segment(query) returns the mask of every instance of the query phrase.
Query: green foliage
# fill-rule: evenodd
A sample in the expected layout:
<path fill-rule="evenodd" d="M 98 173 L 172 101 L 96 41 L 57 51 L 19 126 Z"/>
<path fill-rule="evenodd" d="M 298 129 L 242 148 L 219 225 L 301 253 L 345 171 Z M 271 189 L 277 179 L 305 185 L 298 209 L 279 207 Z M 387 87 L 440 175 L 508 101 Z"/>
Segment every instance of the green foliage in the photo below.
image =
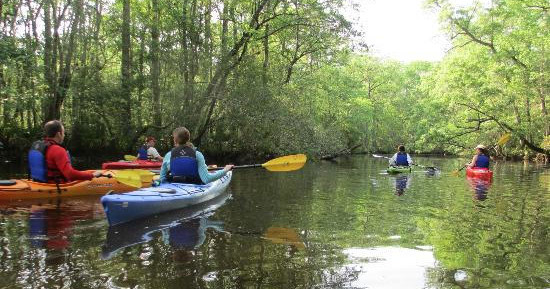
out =
<path fill-rule="evenodd" d="M 468 153 L 477 143 L 494 144 L 503 133 L 512 132 L 514 137 L 504 148 L 495 148 L 497 154 L 520 155 L 527 149 L 548 154 L 545 139 L 550 133 L 546 95 L 550 85 L 548 71 L 549 21 L 545 6 L 535 0 L 494 1 L 491 7 L 475 6 L 457 9 L 445 0 L 431 0 L 428 5 L 439 8 L 444 27 L 453 38 L 454 47 L 440 63 L 415 62 L 406 64 L 377 58 L 349 50 L 350 38 L 357 33 L 342 13 L 341 0 L 257 1 L 210 1 L 192 0 L 175 3 L 160 1 L 158 6 L 163 17 L 156 23 L 151 1 L 131 0 L 130 5 L 130 75 L 122 76 L 122 48 L 123 1 L 101 2 L 58 1 L 50 7 L 31 0 L 24 10 L 11 0 L 4 6 L 5 24 L 0 27 L 0 128 L 3 143 L 20 137 L 30 143 L 46 118 L 59 114 L 69 130 L 68 144 L 76 153 L 104 150 L 129 153 L 146 134 L 157 136 L 164 151 L 172 145 L 168 136 L 174 127 L 187 126 L 195 143 L 210 154 L 257 157 L 299 152 L 323 156 L 360 145 L 360 151 L 392 152 L 398 144 L 404 144 L 411 152 Z M 156 59 L 152 33 L 158 24 L 160 73 L 152 67 Z M 54 23 L 42 15 L 49 8 L 66 11 Z M 156 79 L 160 85 L 160 96 L 154 96 Z"/>

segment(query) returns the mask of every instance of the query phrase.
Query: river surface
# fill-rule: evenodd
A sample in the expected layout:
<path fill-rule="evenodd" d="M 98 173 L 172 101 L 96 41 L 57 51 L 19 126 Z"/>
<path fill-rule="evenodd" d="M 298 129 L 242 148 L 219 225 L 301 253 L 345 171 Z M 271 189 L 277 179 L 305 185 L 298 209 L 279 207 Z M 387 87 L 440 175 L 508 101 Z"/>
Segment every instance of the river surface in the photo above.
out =
<path fill-rule="evenodd" d="M 460 159 L 418 158 L 417 163 L 442 168 L 436 174 L 419 169 L 409 174 L 394 176 L 385 174 L 386 160 L 361 155 L 332 162 L 308 163 L 301 171 L 278 173 L 257 169 L 235 171 L 227 193 L 203 205 L 156 216 L 117 227 L 109 228 L 98 197 L 55 199 L 1 204 L 0 223 L 0 288 L 329 288 L 550 288 L 550 174 L 549 169 L 532 164 L 502 162 L 494 164 L 494 181 L 490 184 L 467 180 L 463 174 L 454 177 L 450 172 L 466 161 Z M 14 171 L 4 165 L 3 178 Z"/>

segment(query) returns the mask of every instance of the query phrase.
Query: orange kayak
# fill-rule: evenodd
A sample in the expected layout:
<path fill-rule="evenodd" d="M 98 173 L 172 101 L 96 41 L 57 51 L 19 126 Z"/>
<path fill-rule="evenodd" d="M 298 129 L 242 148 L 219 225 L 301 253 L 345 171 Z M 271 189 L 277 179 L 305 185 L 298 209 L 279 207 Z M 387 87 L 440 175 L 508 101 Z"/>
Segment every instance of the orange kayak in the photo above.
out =
<path fill-rule="evenodd" d="M 111 191 L 118 192 L 125 192 L 137 190 L 136 188 L 117 181 L 115 177 L 110 178 L 104 177 L 94 178 L 92 180 L 74 181 L 57 185 L 50 183 L 44 183 L 27 180 L 14 180 L 0 181 L 0 200 L 11 200 L 26 199 L 43 198 L 62 197 L 92 195 L 102 195 Z M 151 185 L 153 176 L 141 176 L 142 187 L 148 187 Z M 116 175 L 116 171 L 105 171 L 102 173 Z"/>

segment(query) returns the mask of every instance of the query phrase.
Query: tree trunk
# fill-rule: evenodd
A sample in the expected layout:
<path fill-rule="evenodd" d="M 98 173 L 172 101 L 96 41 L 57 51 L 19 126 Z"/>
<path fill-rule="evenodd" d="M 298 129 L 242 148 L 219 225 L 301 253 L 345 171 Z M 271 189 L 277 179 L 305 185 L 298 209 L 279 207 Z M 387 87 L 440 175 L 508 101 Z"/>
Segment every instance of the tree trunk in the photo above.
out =
<path fill-rule="evenodd" d="M 47 92 L 47 96 L 43 104 L 44 118 L 44 122 L 52 119 L 51 113 L 49 111 L 49 102 L 53 101 L 54 89 L 53 73 L 52 72 L 54 69 L 54 64 L 52 60 L 53 54 L 53 43 L 51 32 L 51 4 L 50 0 L 44 0 L 43 8 L 44 10 L 44 74 L 44 78 L 48 86 Z"/>
<path fill-rule="evenodd" d="M 160 52 L 159 37 L 159 27 L 158 29 L 160 14 L 160 10 L 158 0 L 152 0 L 153 20 L 151 31 L 152 40 L 151 45 L 151 66 L 152 90 L 153 112 L 153 122 L 155 126 L 161 126 L 161 115 L 160 104 L 160 88 L 159 84 L 160 70 L 160 65 L 159 56 Z"/>
<path fill-rule="evenodd" d="M 265 36 L 263 40 L 264 59 L 263 63 L 263 67 L 262 80 L 264 87 L 264 89 L 267 89 L 268 81 L 268 77 L 269 57 L 269 26 L 270 25 L 266 24 L 265 29 Z"/>
<path fill-rule="evenodd" d="M 130 27 L 131 23 L 130 14 L 130 0 L 123 0 L 122 24 L 121 35 L 122 39 L 121 56 L 121 78 L 122 94 L 121 96 L 122 100 L 124 117 L 120 117 L 120 121 L 123 135 L 129 135 L 131 128 L 131 109 L 132 105 L 131 98 L 132 85 L 131 66 L 131 42 Z"/>

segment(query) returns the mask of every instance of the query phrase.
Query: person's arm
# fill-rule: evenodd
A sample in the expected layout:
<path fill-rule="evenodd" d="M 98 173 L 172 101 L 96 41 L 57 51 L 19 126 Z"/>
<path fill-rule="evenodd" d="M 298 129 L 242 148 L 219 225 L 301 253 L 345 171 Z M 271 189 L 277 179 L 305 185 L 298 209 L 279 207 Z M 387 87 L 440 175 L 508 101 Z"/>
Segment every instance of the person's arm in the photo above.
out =
<path fill-rule="evenodd" d="M 391 166 L 395 166 L 396 162 L 397 153 L 393 155 L 389 160 L 389 165 Z"/>
<path fill-rule="evenodd" d="M 90 180 L 94 177 L 94 173 L 85 171 L 79 171 L 74 169 L 71 164 L 67 154 L 66 150 L 60 146 L 54 145 L 48 148 L 47 155 L 53 162 L 58 169 L 68 181 L 81 180 Z"/>
<path fill-rule="evenodd" d="M 407 161 L 409 165 L 410 166 L 414 164 L 412 159 L 408 153 L 407 156 Z"/>
<path fill-rule="evenodd" d="M 467 164 L 467 166 L 471 168 L 471 167 L 475 167 L 475 165 L 477 161 L 478 156 L 477 154 L 475 155 L 474 156 L 470 164 Z"/>
<path fill-rule="evenodd" d="M 163 161 L 163 159 L 162 157 L 154 147 L 150 147 L 149 149 L 148 147 L 148 151 L 147 153 L 152 156 L 152 159 L 157 159 L 155 160 Z"/>
<path fill-rule="evenodd" d="M 159 179 L 161 183 L 164 182 L 168 181 L 167 180 L 168 173 L 170 169 L 170 164 L 171 152 L 168 152 L 165 156 L 162 164 L 160 173 L 160 177 Z"/>
<path fill-rule="evenodd" d="M 209 173 L 208 170 L 205 160 L 205 159 L 201 152 L 197 151 L 196 152 L 196 158 L 198 166 L 198 172 L 201 179 L 205 184 L 212 182 L 224 176 L 232 167 L 231 165 L 226 166 L 223 170 L 219 170 L 213 173 Z"/>

